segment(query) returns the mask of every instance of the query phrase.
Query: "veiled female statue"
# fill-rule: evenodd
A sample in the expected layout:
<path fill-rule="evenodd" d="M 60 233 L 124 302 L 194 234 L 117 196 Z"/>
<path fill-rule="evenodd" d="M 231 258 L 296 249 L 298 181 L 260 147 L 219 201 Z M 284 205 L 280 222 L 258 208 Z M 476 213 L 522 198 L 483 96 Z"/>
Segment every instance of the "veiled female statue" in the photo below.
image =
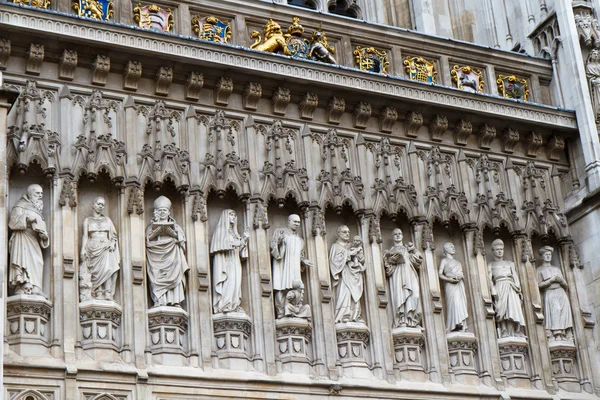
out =
<path fill-rule="evenodd" d="M 185 236 L 182 229 L 170 215 L 171 201 L 163 195 L 154 201 L 154 217 L 151 224 L 146 228 L 146 245 L 147 271 L 150 282 L 151 294 L 154 306 L 173 306 L 180 307 L 185 298 L 185 274 L 189 269 L 185 255 Z"/>
<path fill-rule="evenodd" d="M 241 258 L 247 258 L 247 242 L 249 235 L 249 231 L 247 228 L 241 236 L 237 230 L 237 215 L 235 211 L 230 209 L 225 209 L 222 212 L 210 244 L 210 253 L 213 257 L 213 311 L 216 315 L 218 313 L 237 312 L 244 312 L 240 305 L 242 298 L 241 292 L 242 276 L 242 271 Z"/>
<path fill-rule="evenodd" d="M 80 271 L 83 270 L 82 276 L 89 272 L 89 284 L 91 291 L 90 296 L 96 299 L 112 301 L 114 296 L 117 273 L 120 268 L 120 258 L 116 230 L 110 218 L 102 214 L 106 204 L 104 197 L 98 197 L 93 200 L 92 206 L 93 210 L 93 215 L 84 219 L 83 226 L 83 232 L 80 262 Z"/>
<path fill-rule="evenodd" d="M 444 286 L 446 302 L 446 328 L 448 332 L 457 331 L 466 331 L 468 314 L 467 307 L 467 300 L 464 282 L 463 268 L 460 262 L 454 259 L 456 251 L 454 244 L 450 242 L 446 242 L 443 248 L 445 257 L 441 260 L 438 271 L 440 279 L 444 282 Z"/>

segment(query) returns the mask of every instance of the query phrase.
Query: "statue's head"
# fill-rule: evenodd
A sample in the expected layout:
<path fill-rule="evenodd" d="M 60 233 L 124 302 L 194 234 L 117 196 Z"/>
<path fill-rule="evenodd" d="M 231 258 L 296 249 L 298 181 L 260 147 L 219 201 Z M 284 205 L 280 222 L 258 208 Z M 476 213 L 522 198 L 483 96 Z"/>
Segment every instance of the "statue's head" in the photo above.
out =
<path fill-rule="evenodd" d="M 276 22 L 272 19 L 268 19 L 270 20 L 265 24 L 264 29 L 265 38 L 268 39 L 276 35 L 283 35 L 281 26 Z"/>
<path fill-rule="evenodd" d="M 337 238 L 341 240 L 347 242 L 350 240 L 350 232 L 349 228 L 345 225 L 342 225 L 338 227 L 337 232 Z"/>
<path fill-rule="evenodd" d="M 397 228 L 392 231 L 392 238 L 395 244 L 396 243 L 402 243 L 403 238 L 403 234 L 401 229 Z"/>
<path fill-rule="evenodd" d="M 288 218 L 288 227 L 294 232 L 296 232 L 300 225 L 301 220 L 300 219 L 299 215 L 295 214 L 291 214 Z"/>
<path fill-rule="evenodd" d="M 362 237 L 359 235 L 355 235 L 353 238 L 353 247 L 362 247 Z"/>
<path fill-rule="evenodd" d="M 446 255 L 451 254 L 449 255 L 454 255 L 456 252 L 455 246 L 454 244 L 450 242 L 446 242 L 443 247 L 444 254 Z"/>
<path fill-rule="evenodd" d="M 544 262 L 550 262 L 552 261 L 552 257 L 554 250 L 554 248 L 550 246 L 546 245 L 546 246 L 541 247 L 538 252 Z"/>
<path fill-rule="evenodd" d="M 32 184 L 28 186 L 26 192 L 26 196 L 29 201 L 32 202 L 36 209 L 40 212 L 43 208 L 43 188 L 38 184 Z"/>
<path fill-rule="evenodd" d="M 154 217 L 158 220 L 163 221 L 167 219 L 170 215 L 170 211 L 172 204 L 168 198 L 164 196 L 159 196 L 154 202 Z"/>
<path fill-rule="evenodd" d="M 496 258 L 502 258 L 504 253 L 504 243 L 501 239 L 497 239 L 492 242 L 491 248 L 492 246 L 492 252 Z"/>
<path fill-rule="evenodd" d="M 600 49 L 593 49 L 590 53 L 587 60 L 587 63 L 600 63 Z"/>
<path fill-rule="evenodd" d="M 292 282 L 292 286 L 293 290 L 297 290 L 301 292 L 299 293 L 303 293 L 304 289 L 304 285 L 302 281 L 302 280 L 297 279 Z"/>
<path fill-rule="evenodd" d="M 99 196 L 94 199 L 92 203 L 92 207 L 94 211 L 100 214 L 102 213 L 105 207 L 105 200 L 103 197 Z"/>

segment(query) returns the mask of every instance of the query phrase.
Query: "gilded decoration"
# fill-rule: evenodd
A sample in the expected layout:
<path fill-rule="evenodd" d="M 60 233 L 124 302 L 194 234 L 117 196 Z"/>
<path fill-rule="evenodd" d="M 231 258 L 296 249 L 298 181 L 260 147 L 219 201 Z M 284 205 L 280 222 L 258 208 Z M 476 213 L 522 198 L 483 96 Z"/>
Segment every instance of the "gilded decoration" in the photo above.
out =
<path fill-rule="evenodd" d="M 437 75 L 436 67 L 434 61 L 429 61 L 421 57 L 415 57 L 407 56 L 404 61 L 405 69 L 410 79 L 413 80 L 428 83 L 435 83 L 435 79 Z"/>
<path fill-rule="evenodd" d="M 387 53 L 384 51 L 375 49 L 374 47 L 366 47 L 356 46 L 354 53 L 357 66 L 358 65 L 360 70 L 377 73 L 386 74 L 389 63 Z"/>
<path fill-rule="evenodd" d="M 16 4 L 29 6 L 37 8 L 47 9 L 50 5 L 51 4 L 51 0 L 13 0 L 13 3 Z"/>
<path fill-rule="evenodd" d="M 483 80 L 482 74 L 480 70 L 473 68 L 469 66 L 462 66 L 454 65 L 451 71 L 452 80 L 456 83 L 458 89 L 470 92 L 482 92 L 485 84 Z"/>
<path fill-rule="evenodd" d="M 149 5 L 143 5 L 138 3 L 134 10 L 134 18 L 140 28 L 162 32 L 169 32 L 174 24 L 174 17 L 170 8 L 164 9 L 155 4 Z"/>
<path fill-rule="evenodd" d="M 505 98 L 527 101 L 527 96 L 529 95 L 529 91 L 526 79 L 516 77 L 515 75 L 508 76 L 498 75 L 497 82 L 499 94 Z"/>
<path fill-rule="evenodd" d="M 91 19 L 101 20 L 105 21 L 109 21 L 113 15 L 114 11 L 114 4 L 113 0 L 78 0 L 74 2 L 73 7 L 77 12 L 79 16 Z"/>
<path fill-rule="evenodd" d="M 202 19 L 200 15 L 195 15 L 191 21 L 193 31 L 197 34 L 200 39 L 220 43 L 228 43 L 228 42 L 232 35 L 231 27 L 229 21 L 222 21 L 214 16 L 208 16 Z"/>
<path fill-rule="evenodd" d="M 308 59 L 333 64 L 337 64 L 333 56 L 334 48 L 328 44 L 326 34 L 320 29 L 313 32 L 310 40 L 302 37 L 304 33 L 304 29 L 300 22 L 299 17 L 293 17 L 292 23 L 284 34 L 280 25 L 271 18 L 263 28 L 264 38 L 259 31 L 252 31 L 251 36 L 255 41 L 251 46 L 252 49 L 268 52 L 287 55 L 295 58 Z"/>

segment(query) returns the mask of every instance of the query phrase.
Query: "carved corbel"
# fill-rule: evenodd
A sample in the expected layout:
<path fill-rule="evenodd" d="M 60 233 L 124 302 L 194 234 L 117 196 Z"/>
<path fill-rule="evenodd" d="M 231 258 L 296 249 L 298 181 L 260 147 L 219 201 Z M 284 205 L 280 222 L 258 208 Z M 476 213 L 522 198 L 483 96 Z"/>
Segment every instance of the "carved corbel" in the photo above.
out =
<path fill-rule="evenodd" d="M 514 149 L 520 138 L 518 130 L 510 127 L 503 133 L 502 140 L 503 146 L 502 150 L 503 152 L 512 154 L 514 151 Z"/>
<path fill-rule="evenodd" d="M 479 131 L 479 147 L 482 149 L 490 149 L 492 142 L 496 136 L 496 131 L 495 127 L 487 124 L 484 124 Z"/>
<path fill-rule="evenodd" d="M 134 90 L 134 91 L 138 89 L 138 84 L 141 77 L 142 71 L 142 64 L 141 62 L 129 60 L 125 66 L 124 73 L 123 88 L 127 90 Z"/>
<path fill-rule="evenodd" d="M 65 49 L 62 54 L 59 63 L 59 79 L 69 80 L 73 80 L 75 71 L 78 61 L 78 56 L 77 51 L 73 50 Z"/>
<path fill-rule="evenodd" d="M 231 94 L 233 90 L 233 81 L 231 78 L 221 77 L 218 81 L 215 88 L 215 96 L 214 100 L 216 105 L 224 105 L 224 106 L 228 105 L 228 101 Z"/>
<path fill-rule="evenodd" d="M 185 87 L 185 98 L 189 100 L 199 100 L 200 92 L 203 87 L 204 82 L 202 73 L 191 71 L 187 77 Z"/>
<path fill-rule="evenodd" d="M 443 135 L 448 127 L 448 121 L 447 117 L 440 115 L 436 115 L 429 125 L 429 129 L 430 139 L 433 141 L 439 142 L 443 140 Z"/>
<path fill-rule="evenodd" d="M 26 54 L 27 60 L 26 69 L 26 73 L 37 75 L 39 75 L 41 71 L 41 67 L 44 59 L 45 52 L 44 45 L 31 43 L 28 49 Z"/>
<path fill-rule="evenodd" d="M 258 108 L 258 104 L 261 98 L 262 94 L 262 87 L 260 83 L 253 82 L 249 82 L 244 90 L 244 94 L 242 99 L 244 108 L 250 110 L 255 110 Z"/>
<path fill-rule="evenodd" d="M 417 137 L 419 130 L 423 124 L 424 121 L 421 112 L 411 111 L 407 115 L 405 122 L 406 136 L 411 137 Z"/>
<path fill-rule="evenodd" d="M 7 67 L 7 63 L 11 53 L 11 42 L 9 39 L 1 38 L 0 41 L 0 69 L 4 69 Z"/>
<path fill-rule="evenodd" d="M 278 87 L 273 94 L 271 100 L 273 113 L 277 115 L 285 115 L 287 107 L 291 99 L 291 94 L 289 89 L 281 87 Z"/>
<path fill-rule="evenodd" d="M 562 137 L 556 135 L 549 139 L 547 146 L 548 152 L 548 158 L 551 160 L 556 161 L 560 160 L 560 154 L 564 151 L 565 145 L 565 139 Z"/>
<path fill-rule="evenodd" d="M 371 104 L 362 101 L 357 103 L 355 107 L 353 112 L 354 122 L 354 127 L 362 129 L 366 128 L 367 124 L 372 112 Z"/>
<path fill-rule="evenodd" d="M 328 104 L 328 122 L 332 124 L 340 124 L 341 117 L 345 110 L 345 98 L 332 97 Z"/>
<path fill-rule="evenodd" d="M 455 144 L 463 146 L 467 144 L 468 137 L 472 134 L 472 123 L 470 120 L 462 119 L 456 124 L 454 131 L 455 135 Z"/>
<path fill-rule="evenodd" d="M 71 209 L 77 206 L 76 187 L 76 181 L 75 183 L 69 175 L 63 181 L 59 199 L 58 203 L 62 208 L 68 205 Z"/>
<path fill-rule="evenodd" d="M 541 148 L 543 143 L 543 139 L 542 134 L 534 132 L 530 132 L 526 137 L 526 141 L 527 145 L 526 155 L 530 157 L 537 157 L 539 149 Z"/>
<path fill-rule="evenodd" d="M 107 79 L 110 69 L 110 57 L 102 55 L 97 55 L 93 63 L 93 71 L 92 84 L 103 86 L 106 84 Z"/>
<path fill-rule="evenodd" d="M 156 84 L 155 89 L 155 94 L 165 96 L 169 94 L 170 86 L 172 82 L 173 78 L 173 70 L 171 67 L 167 67 L 161 66 L 157 71 L 155 79 Z"/>
<path fill-rule="evenodd" d="M 301 118 L 311 120 L 313 119 L 313 114 L 318 105 L 318 98 L 317 94 L 307 92 L 302 99 L 299 105 L 299 109 L 301 114 Z"/>
<path fill-rule="evenodd" d="M 393 107 L 388 106 L 383 109 L 379 117 L 379 127 L 381 132 L 391 133 L 393 128 L 394 123 L 398 120 L 398 114 L 397 110 Z"/>

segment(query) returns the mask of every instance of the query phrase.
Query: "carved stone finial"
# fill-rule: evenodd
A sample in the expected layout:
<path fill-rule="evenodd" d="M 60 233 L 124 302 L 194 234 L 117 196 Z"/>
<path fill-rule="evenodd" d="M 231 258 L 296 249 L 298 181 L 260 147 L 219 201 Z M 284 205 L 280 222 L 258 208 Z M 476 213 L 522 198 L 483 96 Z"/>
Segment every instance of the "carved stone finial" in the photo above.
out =
<path fill-rule="evenodd" d="M 69 81 L 74 79 L 75 70 L 78 62 L 78 56 L 77 51 L 73 50 L 65 49 L 62 54 L 59 63 L 59 79 L 69 80 Z"/>
<path fill-rule="evenodd" d="M 233 90 L 233 79 L 225 77 L 221 77 L 218 81 L 215 88 L 215 96 L 214 100 L 216 105 L 228 105 L 228 101 L 231 94 Z"/>
<path fill-rule="evenodd" d="M 527 146 L 526 155 L 530 157 L 538 157 L 538 152 L 541 147 L 543 143 L 543 138 L 541 133 L 531 132 L 526 136 Z"/>
<path fill-rule="evenodd" d="M 429 131 L 431 140 L 437 142 L 442 141 L 443 135 L 448 127 L 448 120 L 446 116 L 436 115 L 429 125 Z"/>
<path fill-rule="evenodd" d="M 172 82 L 173 78 L 173 70 L 171 67 L 167 67 L 161 66 L 157 71 L 156 75 L 156 79 L 155 94 L 159 95 L 163 95 L 165 96 L 169 94 L 170 86 Z"/>
<path fill-rule="evenodd" d="M 463 146 L 467 144 L 468 137 L 472 134 L 472 123 L 470 120 L 462 119 L 456 124 L 454 132 L 455 132 L 455 144 Z"/>
<path fill-rule="evenodd" d="M 70 208 L 73 208 L 77 206 L 76 184 L 70 177 L 66 177 L 63 181 L 62 189 L 61 190 L 59 200 L 59 205 L 62 207 L 69 205 Z"/>
<path fill-rule="evenodd" d="M 549 159 L 556 161 L 560 160 L 560 156 L 563 151 L 565 147 L 565 139 L 562 137 L 556 135 L 549 139 L 547 146 L 548 150 L 548 155 Z"/>
<path fill-rule="evenodd" d="M 490 149 L 492 142 L 496 136 L 496 131 L 495 127 L 487 124 L 484 124 L 479 131 L 479 147 L 482 149 Z"/>
<path fill-rule="evenodd" d="M 93 63 L 93 71 L 92 84 L 103 86 L 105 85 L 107 80 L 108 74 L 110 70 L 110 57 L 103 55 L 97 55 Z"/>
<path fill-rule="evenodd" d="M 354 120 L 354 127 L 363 129 L 366 128 L 367 124 L 372 112 L 371 104 L 362 101 L 357 103 L 355 107 L 353 112 Z"/>
<path fill-rule="evenodd" d="M 393 107 L 387 106 L 381 112 L 379 119 L 379 127 L 381 132 L 391 133 L 394 124 L 397 120 L 398 114 L 397 110 Z"/>
<path fill-rule="evenodd" d="M 9 39 L 1 38 L 0 41 L 0 69 L 5 69 L 7 65 L 8 60 L 10 56 L 11 50 L 11 42 Z"/>
<path fill-rule="evenodd" d="M 189 100 L 199 100 L 200 92 L 203 86 L 204 82 L 202 73 L 191 71 L 187 77 L 185 87 L 185 98 Z"/>
<path fill-rule="evenodd" d="M 318 98 L 317 94 L 307 92 L 304 96 L 299 105 L 300 113 L 301 111 L 301 118 L 311 120 L 313 119 L 313 114 L 318 105 Z"/>
<path fill-rule="evenodd" d="M 272 105 L 273 113 L 277 115 L 285 115 L 287 107 L 291 99 L 291 94 L 289 89 L 281 87 L 278 87 L 273 94 L 271 101 Z"/>
<path fill-rule="evenodd" d="M 502 140 L 503 146 L 502 151 L 508 153 L 513 153 L 515 146 L 518 142 L 520 137 L 518 130 L 514 128 L 510 127 L 503 133 Z"/>
<path fill-rule="evenodd" d="M 420 112 L 412 111 L 407 114 L 405 122 L 406 136 L 411 137 L 418 137 L 418 132 L 424 121 L 423 116 Z"/>
<path fill-rule="evenodd" d="M 26 55 L 27 57 L 26 72 L 30 74 L 39 75 L 41 71 L 41 67 L 43 62 L 45 53 L 44 46 L 40 44 L 31 43 Z"/>
<path fill-rule="evenodd" d="M 123 88 L 127 90 L 137 90 L 138 88 L 139 79 L 141 78 L 142 70 L 142 63 L 138 61 L 129 60 L 126 65 L 123 73 L 124 77 L 123 84 Z"/>
<path fill-rule="evenodd" d="M 328 104 L 328 111 L 329 113 L 328 118 L 328 122 L 332 124 L 340 124 L 341 117 L 345 110 L 345 99 L 333 96 L 330 100 Z"/>
<path fill-rule="evenodd" d="M 253 82 L 249 82 L 244 90 L 244 94 L 242 99 L 243 103 L 243 107 L 250 110 L 256 110 L 258 106 L 258 102 L 259 102 L 262 95 L 262 87 L 260 83 Z"/>

